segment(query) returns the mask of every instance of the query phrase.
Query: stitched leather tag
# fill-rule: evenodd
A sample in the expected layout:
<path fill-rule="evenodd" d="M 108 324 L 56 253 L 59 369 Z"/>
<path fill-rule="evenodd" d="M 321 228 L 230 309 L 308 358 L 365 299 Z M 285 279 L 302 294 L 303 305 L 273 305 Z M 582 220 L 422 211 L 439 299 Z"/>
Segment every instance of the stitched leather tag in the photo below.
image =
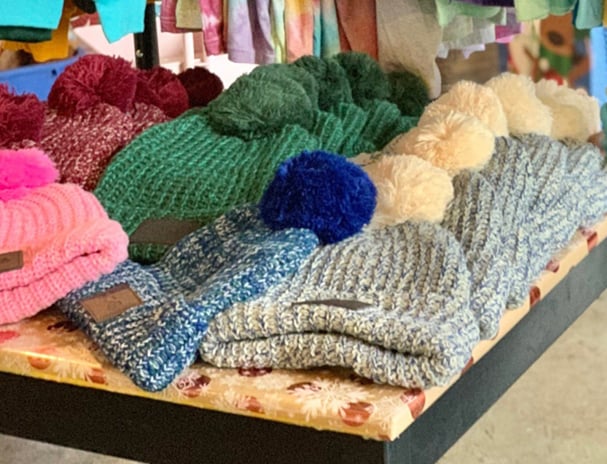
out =
<path fill-rule="evenodd" d="M 201 227 L 200 222 L 193 220 L 182 220 L 174 218 L 163 218 L 155 219 L 147 219 L 140 224 L 130 237 L 130 244 L 146 244 L 173 245 L 185 236 Z"/>
<path fill-rule="evenodd" d="M 119 315 L 131 308 L 142 304 L 142 301 L 135 291 L 127 284 L 119 284 L 103 292 L 81 300 L 81 304 L 89 313 L 97 323 L 106 321 Z"/>
<path fill-rule="evenodd" d="M 23 267 L 23 253 L 20 249 L 16 251 L 14 251 L 0 254 L 0 273 L 2 273 L 20 269 Z"/>
<path fill-rule="evenodd" d="M 313 300 L 296 302 L 292 303 L 292 306 L 302 305 L 307 304 L 311 305 L 316 304 L 321 305 L 326 305 L 340 307 L 347 309 L 355 310 L 367 308 L 372 306 L 372 304 L 356 300 L 326 299 L 328 300 Z"/>

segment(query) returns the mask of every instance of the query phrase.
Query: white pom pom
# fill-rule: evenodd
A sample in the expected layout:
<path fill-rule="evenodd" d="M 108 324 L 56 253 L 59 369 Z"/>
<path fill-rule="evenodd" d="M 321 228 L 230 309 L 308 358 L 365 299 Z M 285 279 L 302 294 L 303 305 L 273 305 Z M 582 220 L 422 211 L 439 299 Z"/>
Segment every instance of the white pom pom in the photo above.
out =
<path fill-rule="evenodd" d="M 442 117 L 449 107 L 450 108 L 465 114 L 476 117 L 482 122 L 493 132 L 495 136 L 508 136 L 508 122 L 500 100 L 497 94 L 490 88 L 471 81 L 459 81 L 451 87 L 449 91 L 427 106 L 421 117 L 419 124 L 421 125 L 429 119 Z"/>
<path fill-rule="evenodd" d="M 386 155 L 373 162 L 367 164 L 363 167 L 377 188 L 377 203 L 374 215 L 370 223 L 370 227 L 383 227 L 400 223 L 408 220 L 440 222 L 443 218 L 447 206 L 453 198 L 453 186 L 450 177 L 447 172 L 416 156 L 398 155 Z"/>
<path fill-rule="evenodd" d="M 433 119 L 393 139 L 383 150 L 388 153 L 414 155 L 427 160 L 435 166 L 446 170 L 449 174 L 454 175 L 463 169 L 480 170 L 487 162 L 493 153 L 495 142 L 495 138 L 492 132 L 478 119 L 456 111 L 451 110 L 440 119 Z"/>
<path fill-rule="evenodd" d="M 564 85 L 558 85 L 557 81 L 544 79 L 535 84 L 536 94 L 543 103 L 551 108 L 553 115 L 553 122 L 551 136 L 557 139 L 571 138 L 581 141 L 587 141 L 591 135 L 600 132 L 600 106 L 597 99 L 590 96 L 583 90 L 575 90 Z"/>
<path fill-rule="evenodd" d="M 536 133 L 550 136 L 552 128 L 552 114 L 550 109 L 536 96 L 534 82 L 527 76 L 510 73 L 503 73 L 487 81 L 485 85 L 495 91 L 501 101 L 508 123 L 509 132 L 513 134 Z"/>

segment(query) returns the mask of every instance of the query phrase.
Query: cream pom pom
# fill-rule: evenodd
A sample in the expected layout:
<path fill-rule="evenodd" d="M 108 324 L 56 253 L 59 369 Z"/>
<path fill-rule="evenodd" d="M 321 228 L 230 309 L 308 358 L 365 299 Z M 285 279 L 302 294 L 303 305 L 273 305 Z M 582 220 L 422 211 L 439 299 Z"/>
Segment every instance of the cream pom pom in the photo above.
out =
<path fill-rule="evenodd" d="M 371 160 L 363 167 L 375 185 L 377 192 L 377 202 L 375 211 L 370 223 L 369 227 L 383 227 L 401 223 L 407 220 L 441 222 L 447 206 L 452 199 L 454 194 L 451 179 L 447 172 L 416 156 L 400 155 L 385 155 Z"/>
<path fill-rule="evenodd" d="M 485 85 L 495 91 L 501 101 L 508 123 L 509 132 L 513 134 L 536 133 L 550 136 L 551 132 L 553 119 L 551 109 L 543 103 L 536 95 L 534 83 L 529 77 L 505 72 L 489 80 Z"/>
<path fill-rule="evenodd" d="M 450 108 L 477 118 L 486 125 L 493 132 L 495 136 L 508 136 L 508 122 L 501 102 L 497 94 L 489 87 L 470 81 L 460 81 L 453 85 L 449 91 L 427 106 L 421 117 L 419 124 L 421 125 L 429 119 L 440 117 Z"/>
<path fill-rule="evenodd" d="M 551 134 L 553 138 L 559 139 L 572 138 L 584 142 L 588 140 L 590 136 L 601 131 L 600 114 L 600 106 L 597 99 L 588 95 L 583 89 L 575 90 L 564 85 L 559 85 L 556 81 L 543 79 L 536 84 L 536 94 L 543 103 L 551 108 L 553 115 L 553 124 Z"/>
<path fill-rule="evenodd" d="M 414 155 L 427 160 L 435 166 L 444 169 L 451 175 L 455 175 L 460 171 L 465 169 L 480 170 L 490 159 L 494 149 L 495 137 L 489 128 L 478 119 L 456 111 L 451 110 L 440 119 L 432 119 L 424 124 L 416 127 L 392 140 L 383 150 L 388 153 Z"/>

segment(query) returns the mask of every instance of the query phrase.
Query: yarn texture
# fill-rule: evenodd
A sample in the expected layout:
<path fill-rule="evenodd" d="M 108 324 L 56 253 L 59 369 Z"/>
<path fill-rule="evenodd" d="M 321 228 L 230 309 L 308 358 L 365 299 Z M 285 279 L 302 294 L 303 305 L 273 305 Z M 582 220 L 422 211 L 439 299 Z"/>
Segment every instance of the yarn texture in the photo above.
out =
<path fill-rule="evenodd" d="M 469 275 L 461 248 L 452 235 L 437 225 L 408 223 L 358 234 L 338 243 L 317 248 L 290 280 L 276 286 L 259 298 L 234 305 L 212 319 L 199 349 L 203 360 L 219 367 L 247 367 L 308 368 L 322 366 L 342 366 L 352 368 L 357 374 L 378 382 L 412 388 L 446 384 L 469 360 L 472 347 L 479 341 L 478 323 L 469 308 Z"/>
<path fill-rule="evenodd" d="M 52 183 L 32 190 L 20 198 L 0 202 L 0 256 L 7 257 L 7 253 L 20 255 L 21 265 L 0 274 L 0 324 L 12 323 L 35 314 L 51 305 L 71 291 L 110 272 L 121 262 L 127 258 L 128 237 L 117 222 L 110 220 L 96 198 L 76 185 Z"/>
<path fill-rule="evenodd" d="M 151 391 L 162 390 L 189 365 L 194 361 L 198 347 L 210 319 L 228 307 L 263 294 L 293 274 L 302 262 L 319 243 L 313 232 L 302 229 L 287 229 L 274 232 L 263 225 L 256 207 L 247 206 L 230 212 L 208 225 L 186 236 L 159 262 L 152 266 L 143 266 L 127 260 L 112 273 L 71 293 L 58 303 L 58 307 L 91 337 L 111 362 L 142 388 Z M 139 297 L 142 303 L 104 322 L 96 322 L 82 304 L 82 299 L 101 293 L 121 284 L 127 284 Z"/>
<path fill-rule="evenodd" d="M 361 168 L 338 155 L 321 151 L 303 153 L 282 163 L 278 168 L 276 175 L 263 195 L 259 206 L 261 215 L 265 223 L 274 230 L 290 227 L 310 229 L 317 235 L 322 243 L 335 243 L 359 232 L 370 220 L 376 205 L 376 189 L 366 173 Z"/>

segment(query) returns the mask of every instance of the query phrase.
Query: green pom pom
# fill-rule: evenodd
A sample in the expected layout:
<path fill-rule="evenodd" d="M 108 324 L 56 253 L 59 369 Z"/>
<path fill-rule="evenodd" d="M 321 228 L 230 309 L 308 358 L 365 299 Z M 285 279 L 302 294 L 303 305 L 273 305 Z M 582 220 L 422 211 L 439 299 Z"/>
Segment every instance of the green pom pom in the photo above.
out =
<path fill-rule="evenodd" d="M 287 64 L 267 64 L 269 65 L 260 66 L 254 69 L 249 75 L 259 78 L 262 76 L 267 76 L 271 79 L 278 75 L 286 78 L 290 78 L 301 85 L 307 93 L 312 105 L 315 109 L 318 108 L 319 94 L 319 85 L 314 76 L 301 67 L 297 67 Z"/>
<path fill-rule="evenodd" d="M 390 84 L 385 74 L 381 69 L 376 61 L 367 54 L 356 52 L 345 52 L 337 54 L 333 57 L 328 59 L 328 61 L 335 60 L 345 71 L 351 86 L 353 99 L 356 104 L 360 104 L 366 100 L 378 99 L 383 100 L 389 99 L 391 92 Z"/>
<path fill-rule="evenodd" d="M 319 95 L 318 105 L 321 110 L 326 111 L 333 106 L 342 103 L 353 103 L 352 92 L 348 78 L 345 71 L 337 62 L 323 59 L 309 55 L 299 58 L 289 66 L 304 69 L 317 80 Z"/>
<path fill-rule="evenodd" d="M 412 116 L 420 117 L 425 108 L 430 102 L 427 86 L 421 78 L 409 72 L 390 72 L 387 76 L 391 86 L 391 93 L 390 100 L 398 106 L 402 114 Z"/>
<path fill-rule="evenodd" d="M 246 75 L 239 78 L 225 91 L 208 105 L 208 121 L 213 130 L 223 135 L 233 135 L 246 139 L 252 139 L 276 132 L 288 124 L 296 124 L 308 130 L 313 124 L 314 108 L 307 93 L 302 85 L 290 78 L 278 73 L 274 74 L 261 72 L 256 75 Z"/>

